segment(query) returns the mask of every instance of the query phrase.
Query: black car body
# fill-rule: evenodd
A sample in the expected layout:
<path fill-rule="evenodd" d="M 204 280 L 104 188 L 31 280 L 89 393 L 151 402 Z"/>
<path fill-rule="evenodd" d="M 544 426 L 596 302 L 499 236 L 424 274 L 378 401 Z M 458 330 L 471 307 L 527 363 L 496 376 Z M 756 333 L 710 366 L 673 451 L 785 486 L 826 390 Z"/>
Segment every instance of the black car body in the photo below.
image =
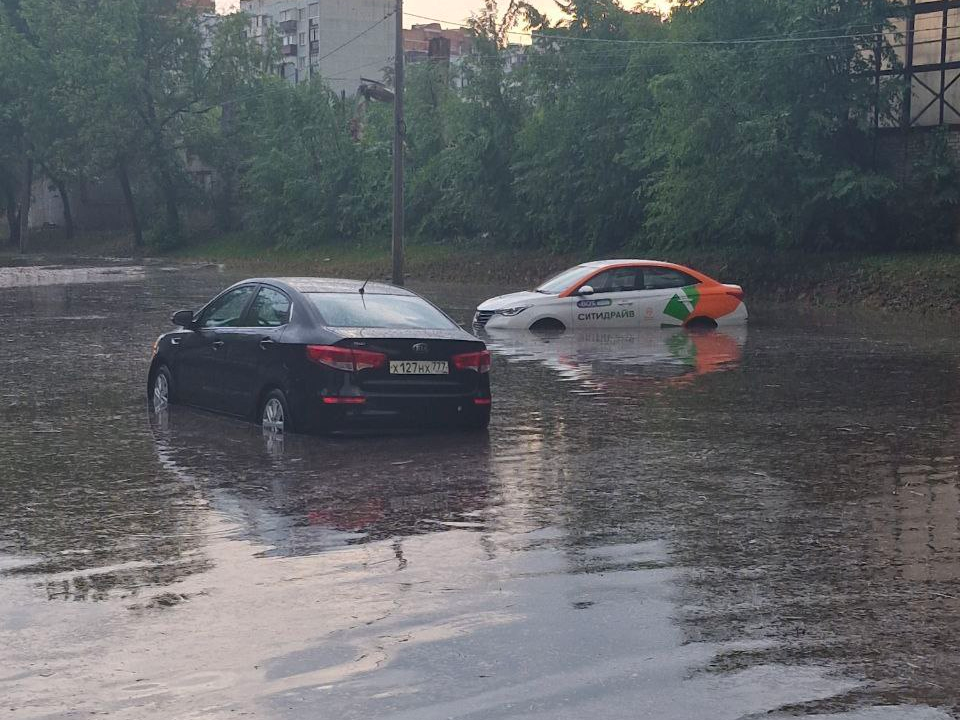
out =
<path fill-rule="evenodd" d="M 489 376 L 490 357 L 483 342 L 465 331 L 435 306 L 412 292 L 386 284 L 315 278 L 267 278 L 246 280 L 229 287 L 196 313 L 181 311 L 172 320 L 183 328 L 158 338 L 148 376 L 148 396 L 152 404 L 176 402 L 254 420 L 278 430 L 334 431 L 385 425 L 439 425 L 478 429 L 488 425 L 491 403 Z"/>

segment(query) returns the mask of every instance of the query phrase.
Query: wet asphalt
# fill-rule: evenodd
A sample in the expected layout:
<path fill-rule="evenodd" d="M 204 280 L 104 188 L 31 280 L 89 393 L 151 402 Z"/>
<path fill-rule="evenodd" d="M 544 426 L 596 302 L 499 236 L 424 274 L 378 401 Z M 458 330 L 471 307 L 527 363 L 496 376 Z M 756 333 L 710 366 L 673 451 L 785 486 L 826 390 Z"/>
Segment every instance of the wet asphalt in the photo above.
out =
<path fill-rule="evenodd" d="M 238 277 L 218 267 L 0 268 L 0 718 L 266 719 L 708 719 L 812 716 L 853 720 L 930 720 L 960 716 L 960 330 L 949 320 L 753 305 L 750 330 L 701 335 L 596 331 L 549 338 L 504 334 L 486 337 L 493 352 L 494 419 L 488 435 L 424 434 L 338 438 L 265 436 L 254 426 L 181 407 L 151 416 L 143 395 L 151 344 L 174 310 L 197 306 Z M 476 302 L 506 288 L 414 285 L 466 323 Z"/>

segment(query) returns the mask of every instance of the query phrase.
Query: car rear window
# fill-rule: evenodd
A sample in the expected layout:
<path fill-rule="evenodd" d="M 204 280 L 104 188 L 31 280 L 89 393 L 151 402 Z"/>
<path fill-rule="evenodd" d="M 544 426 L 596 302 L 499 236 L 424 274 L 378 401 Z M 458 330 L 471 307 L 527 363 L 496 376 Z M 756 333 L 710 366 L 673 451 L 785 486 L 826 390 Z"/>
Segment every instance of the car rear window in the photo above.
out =
<path fill-rule="evenodd" d="M 645 267 L 643 271 L 644 281 L 644 288 L 648 290 L 667 289 L 686 287 L 699 284 L 698 280 L 684 273 L 674 269 L 658 267 Z"/>
<path fill-rule="evenodd" d="M 428 329 L 448 329 L 457 327 L 449 318 L 431 304 L 418 297 L 403 295 L 386 295 L 351 293 L 310 293 L 306 296 L 319 311 L 326 325 L 332 327 L 362 327 Z"/>

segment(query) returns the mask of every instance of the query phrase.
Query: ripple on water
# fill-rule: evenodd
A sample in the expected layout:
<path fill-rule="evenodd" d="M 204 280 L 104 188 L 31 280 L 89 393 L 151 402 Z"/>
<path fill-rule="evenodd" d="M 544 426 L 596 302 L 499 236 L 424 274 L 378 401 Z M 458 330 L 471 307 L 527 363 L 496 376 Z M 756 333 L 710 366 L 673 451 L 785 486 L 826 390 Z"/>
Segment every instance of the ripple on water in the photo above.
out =
<path fill-rule="evenodd" d="M 105 710 L 136 719 L 234 711 L 285 719 L 322 709 L 333 717 L 480 717 L 621 718 L 645 708 L 657 718 L 816 715 L 839 718 L 939 719 L 932 706 L 954 704 L 960 675 L 949 648 L 960 633 L 960 392 L 957 339 L 932 326 L 900 328 L 838 321 L 760 326 L 738 333 L 576 333 L 548 341 L 519 334 L 493 338 L 495 415 L 488 437 L 441 434 L 354 438 L 265 437 L 253 426 L 176 407 L 162 419 L 145 415 L 142 385 L 152 343 L 175 308 L 195 306 L 237 278 L 220 269 L 89 271 L 49 268 L 4 277 L 0 338 L 16 338 L 0 355 L 0 612 L 0 666 L 9 669 L 0 693 L 22 716 Z M 451 306 L 466 309 L 472 300 L 458 296 Z M 30 668 L 53 672 L 40 680 Z"/>
<path fill-rule="evenodd" d="M 0 288 L 16 288 L 61 285 L 130 282 L 143 281 L 146 271 L 143 266 L 91 267 L 35 266 L 24 266 L 22 267 L 0 267 Z"/>

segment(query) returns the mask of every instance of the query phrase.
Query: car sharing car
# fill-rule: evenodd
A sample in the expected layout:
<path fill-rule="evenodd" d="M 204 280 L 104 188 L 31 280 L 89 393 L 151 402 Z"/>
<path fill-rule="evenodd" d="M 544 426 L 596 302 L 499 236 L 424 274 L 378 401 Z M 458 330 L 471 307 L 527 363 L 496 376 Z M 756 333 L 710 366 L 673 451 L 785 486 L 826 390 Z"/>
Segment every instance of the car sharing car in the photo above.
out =
<path fill-rule="evenodd" d="M 337 431 L 386 425 L 441 425 L 480 430 L 488 425 L 491 408 L 489 373 L 491 357 L 484 343 L 462 329 L 435 305 L 407 290 L 385 284 L 321 278 L 267 278 L 246 280 L 229 287 L 197 312 L 186 310 L 175 313 L 171 321 L 182 329 L 162 335 L 155 343 L 148 378 L 148 399 L 154 408 L 181 403 L 253 420 L 274 431 Z"/>
<path fill-rule="evenodd" d="M 532 291 L 519 292 L 492 298 L 479 305 L 474 318 L 474 327 L 496 329 L 564 330 L 570 328 L 616 328 L 671 327 L 712 328 L 745 324 L 748 317 L 741 286 L 721 283 L 695 270 L 671 263 L 641 260 L 608 260 L 582 264 L 561 273 Z"/>

